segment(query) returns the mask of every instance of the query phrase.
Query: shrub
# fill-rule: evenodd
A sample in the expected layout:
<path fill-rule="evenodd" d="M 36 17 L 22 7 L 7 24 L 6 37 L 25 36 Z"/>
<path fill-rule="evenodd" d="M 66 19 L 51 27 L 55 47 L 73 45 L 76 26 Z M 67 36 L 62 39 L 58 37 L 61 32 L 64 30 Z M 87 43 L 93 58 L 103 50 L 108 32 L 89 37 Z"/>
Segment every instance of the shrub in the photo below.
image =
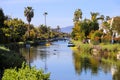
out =
<path fill-rule="evenodd" d="M 41 70 L 37 70 L 35 67 L 31 67 L 31 68 L 27 65 L 23 63 L 22 68 L 16 69 L 17 68 L 11 69 L 6 69 L 3 75 L 2 80 L 51 80 L 49 79 L 50 77 L 50 73 L 46 73 L 46 75 L 42 69 Z"/>
<path fill-rule="evenodd" d="M 78 41 L 73 41 L 73 42 L 77 48 L 79 50 L 80 50 L 81 53 L 90 53 L 92 46 L 93 45 L 87 44 L 83 44 L 82 42 Z"/>
<path fill-rule="evenodd" d="M 91 35 L 91 37 L 92 43 L 95 44 L 95 45 L 100 43 L 101 41 L 100 42 L 101 38 L 101 37 L 103 34 L 101 31 L 97 30 Z"/>
<path fill-rule="evenodd" d="M 106 34 L 101 38 L 103 43 L 108 44 L 109 44 L 112 38 L 113 37 L 109 34 Z"/>

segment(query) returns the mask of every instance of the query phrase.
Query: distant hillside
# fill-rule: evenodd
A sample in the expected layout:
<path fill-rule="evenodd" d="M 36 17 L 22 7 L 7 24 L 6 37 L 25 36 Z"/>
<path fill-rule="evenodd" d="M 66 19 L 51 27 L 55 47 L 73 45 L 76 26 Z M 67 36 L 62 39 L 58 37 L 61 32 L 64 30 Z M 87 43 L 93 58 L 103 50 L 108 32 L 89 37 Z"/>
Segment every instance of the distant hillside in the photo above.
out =
<path fill-rule="evenodd" d="M 61 28 L 61 32 L 69 33 L 73 32 L 72 31 L 73 26 L 69 26 Z"/>

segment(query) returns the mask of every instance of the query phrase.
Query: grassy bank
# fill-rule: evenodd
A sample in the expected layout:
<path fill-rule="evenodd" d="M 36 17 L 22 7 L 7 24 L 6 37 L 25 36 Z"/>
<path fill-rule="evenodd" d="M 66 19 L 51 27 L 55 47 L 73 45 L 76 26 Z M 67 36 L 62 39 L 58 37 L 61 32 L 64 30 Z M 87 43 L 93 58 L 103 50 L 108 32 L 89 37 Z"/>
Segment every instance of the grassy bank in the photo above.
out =
<path fill-rule="evenodd" d="M 90 44 L 83 44 L 82 42 L 78 41 L 73 41 L 73 43 L 74 43 L 76 48 L 82 53 L 90 53 L 92 48 L 92 45 Z"/>
<path fill-rule="evenodd" d="M 109 63 L 110 63 L 114 64 L 112 63 L 120 65 L 120 61 L 118 60 L 117 59 L 117 54 L 119 54 L 118 51 L 120 51 L 120 46 L 119 48 L 120 44 L 105 44 L 107 45 L 103 44 L 98 45 L 88 44 L 83 44 L 82 42 L 78 41 L 74 41 L 72 42 L 76 45 L 75 48 L 73 48 L 74 51 L 80 54 L 81 57 L 91 57 L 89 56 L 94 57 L 100 57 L 98 58 L 102 60 L 101 61 Z M 96 55 L 93 55 L 93 51 L 91 50 L 95 49 L 96 46 L 100 49 L 96 49 L 96 53 L 94 53 L 98 55 L 94 56 Z"/>
<path fill-rule="evenodd" d="M 94 46 L 96 46 L 100 48 L 100 50 L 104 51 L 105 50 L 109 51 L 110 52 L 115 52 L 120 51 L 120 46 L 119 48 L 120 44 L 106 44 L 106 45 L 101 43 L 100 45 L 86 44 L 83 43 L 79 41 L 73 41 L 73 42 L 76 46 L 75 47 L 79 50 L 86 53 L 87 52 L 89 52 L 92 48 L 93 50 Z"/>
<path fill-rule="evenodd" d="M 103 45 L 105 44 L 100 44 L 100 45 L 102 49 L 102 50 L 106 50 L 107 48 L 108 51 L 115 52 L 120 50 L 120 44 L 109 44 Z"/>

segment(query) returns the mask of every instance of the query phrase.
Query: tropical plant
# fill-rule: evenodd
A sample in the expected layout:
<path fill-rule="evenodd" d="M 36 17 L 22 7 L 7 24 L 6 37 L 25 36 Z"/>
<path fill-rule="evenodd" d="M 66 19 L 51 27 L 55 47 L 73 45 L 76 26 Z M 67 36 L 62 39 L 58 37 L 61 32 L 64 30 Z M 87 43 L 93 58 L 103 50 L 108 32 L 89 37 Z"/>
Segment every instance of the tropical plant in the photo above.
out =
<path fill-rule="evenodd" d="M 73 21 L 76 22 L 78 22 L 81 18 L 82 20 L 82 13 L 81 9 L 77 9 L 74 13 L 74 17 Z"/>
<path fill-rule="evenodd" d="M 47 11 L 46 13 L 45 11 L 43 15 L 45 16 L 45 26 L 47 26 L 46 23 L 46 15 L 48 15 Z"/>
<path fill-rule="evenodd" d="M 97 22 L 98 18 L 96 17 L 100 14 L 96 12 L 92 12 L 90 13 L 91 15 L 91 21 L 93 22 Z"/>
<path fill-rule="evenodd" d="M 114 17 L 113 24 L 112 25 L 112 29 L 118 31 L 116 32 L 120 33 L 120 16 L 116 16 L 118 17 Z"/>
<path fill-rule="evenodd" d="M 98 30 L 99 29 L 99 25 L 98 21 L 100 18 L 101 17 L 96 17 L 100 14 L 96 12 L 91 12 L 91 21 L 90 26 L 90 30 Z"/>
<path fill-rule="evenodd" d="M 31 20 L 34 16 L 34 13 L 32 7 L 28 7 L 30 6 L 26 7 L 25 6 L 24 15 L 27 19 L 29 25 L 28 28 L 28 39 L 30 35 L 30 24 Z"/>

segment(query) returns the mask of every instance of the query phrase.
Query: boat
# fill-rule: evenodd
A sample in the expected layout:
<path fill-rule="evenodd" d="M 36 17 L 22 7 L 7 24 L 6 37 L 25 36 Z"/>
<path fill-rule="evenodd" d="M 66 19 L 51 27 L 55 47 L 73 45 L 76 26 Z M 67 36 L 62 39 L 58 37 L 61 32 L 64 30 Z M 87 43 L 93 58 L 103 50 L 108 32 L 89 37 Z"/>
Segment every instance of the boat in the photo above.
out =
<path fill-rule="evenodd" d="M 70 40 L 68 43 L 68 47 L 75 47 L 75 43 L 74 45 Z"/>

